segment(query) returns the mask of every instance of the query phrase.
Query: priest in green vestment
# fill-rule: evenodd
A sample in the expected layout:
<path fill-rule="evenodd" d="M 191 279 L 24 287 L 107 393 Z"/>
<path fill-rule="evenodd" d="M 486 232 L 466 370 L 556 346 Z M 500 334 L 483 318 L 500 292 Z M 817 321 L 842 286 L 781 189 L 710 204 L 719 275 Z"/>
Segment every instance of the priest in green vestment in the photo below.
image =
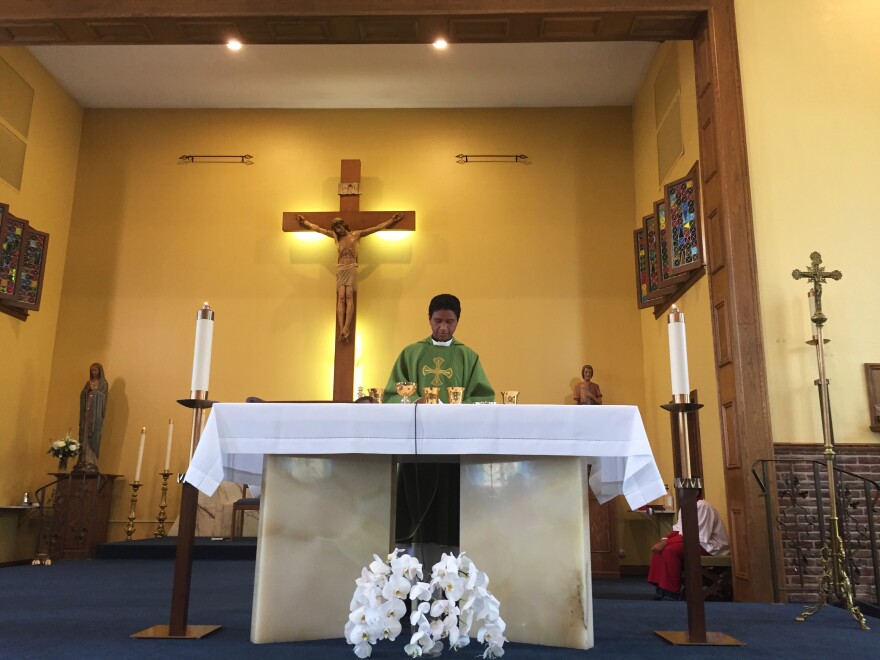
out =
<path fill-rule="evenodd" d="M 463 403 L 494 402 L 495 393 L 482 367 L 478 354 L 454 338 L 461 311 L 460 300 L 451 294 L 440 294 L 432 299 L 429 305 L 428 314 L 432 332 L 431 336 L 408 346 L 401 352 L 392 369 L 383 399 L 388 403 L 399 403 L 401 398 L 396 392 L 395 383 L 407 381 L 417 383 L 419 395 L 425 387 L 440 387 L 440 401 L 448 403 L 447 387 L 464 387 Z M 396 538 L 397 545 L 424 544 L 435 544 L 444 549 L 457 549 L 459 541 L 459 467 L 457 463 L 401 463 L 398 480 Z M 428 567 L 427 557 L 420 557 Z"/>
<path fill-rule="evenodd" d="M 417 384 L 419 394 L 427 387 L 440 387 L 440 401 L 448 403 L 447 387 L 458 386 L 465 388 L 463 402 L 494 401 L 495 393 L 486 376 L 476 352 L 454 338 L 453 334 L 457 326 L 460 313 L 460 303 L 456 297 L 449 294 L 441 294 L 432 299 L 429 309 L 429 319 L 432 329 L 432 335 L 406 347 L 398 357 L 392 369 L 386 389 L 384 401 L 397 404 L 401 398 L 396 392 L 395 384 L 399 382 L 413 382 Z"/>

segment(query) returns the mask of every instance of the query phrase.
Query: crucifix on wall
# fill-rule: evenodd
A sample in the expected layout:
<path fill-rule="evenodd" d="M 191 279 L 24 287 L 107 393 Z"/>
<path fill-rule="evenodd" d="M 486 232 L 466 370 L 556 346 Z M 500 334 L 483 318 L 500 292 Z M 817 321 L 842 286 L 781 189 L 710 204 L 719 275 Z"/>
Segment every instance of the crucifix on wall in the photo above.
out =
<path fill-rule="evenodd" d="M 283 230 L 287 232 L 314 231 L 333 238 L 337 246 L 338 256 L 336 278 L 336 304 L 337 328 L 335 349 L 333 401 L 351 401 L 354 388 L 354 340 L 356 324 L 358 249 L 360 239 L 370 234 L 392 227 L 396 230 L 415 230 L 415 211 L 359 211 L 361 164 L 359 160 L 342 160 L 339 188 L 340 212 L 283 212 Z"/>

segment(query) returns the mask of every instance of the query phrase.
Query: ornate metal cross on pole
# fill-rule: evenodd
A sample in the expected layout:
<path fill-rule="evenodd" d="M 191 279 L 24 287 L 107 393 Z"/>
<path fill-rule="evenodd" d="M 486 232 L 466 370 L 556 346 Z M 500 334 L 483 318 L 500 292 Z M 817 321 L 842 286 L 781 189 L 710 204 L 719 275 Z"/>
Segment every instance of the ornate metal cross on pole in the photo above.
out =
<path fill-rule="evenodd" d="M 810 254 L 811 266 L 807 270 L 792 270 L 792 277 L 796 280 L 807 279 L 812 282 L 816 309 L 811 316 L 811 321 L 816 327 L 816 345 L 818 368 L 823 436 L 829 494 L 830 516 L 829 532 L 830 542 L 824 542 L 822 550 L 823 571 L 816 603 L 807 607 L 797 619 L 801 621 L 822 609 L 831 597 L 839 598 L 862 629 L 868 629 L 864 616 L 854 603 L 852 585 L 844 568 L 846 564 L 846 554 L 839 528 L 836 478 L 834 465 L 835 457 L 834 445 L 830 414 L 828 384 L 825 367 L 823 329 L 827 318 L 821 307 L 822 286 L 829 278 L 836 281 L 842 279 L 842 274 L 838 269 L 827 273 L 822 265 L 821 255 L 816 251 Z"/>
<path fill-rule="evenodd" d="M 359 206 L 361 175 L 361 160 L 342 160 L 338 194 L 340 198 L 340 210 L 336 212 L 283 212 L 283 228 L 284 232 L 313 231 L 335 238 L 338 250 L 336 307 L 337 311 L 337 340 L 335 344 L 333 400 L 337 402 L 351 402 L 354 394 L 354 363 L 357 291 L 357 258 L 358 244 L 361 237 L 391 226 L 396 230 L 415 230 L 415 211 L 360 211 Z"/>
<path fill-rule="evenodd" d="M 811 319 L 813 323 L 821 328 L 827 319 L 822 310 L 821 304 L 822 286 L 826 282 L 828 278 L 838 281 L 842 278 L 842 274 L 838 269 L 827 273 L 821 264 L 822 260 L 820 253 L 814 252 L 810 254 L 811 261 L 811 265 L 809 269 L 803 271 L 796 269 L 792 271 L 792 276 L 795 280 L 804 279 L 809 279 L 813 284 L 816 309 Z"/>

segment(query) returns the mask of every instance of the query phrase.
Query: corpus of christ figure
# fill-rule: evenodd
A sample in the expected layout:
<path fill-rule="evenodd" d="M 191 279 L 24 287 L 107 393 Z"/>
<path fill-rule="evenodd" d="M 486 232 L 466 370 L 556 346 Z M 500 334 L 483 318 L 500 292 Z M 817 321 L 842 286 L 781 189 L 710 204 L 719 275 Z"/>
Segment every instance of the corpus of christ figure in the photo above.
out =
<path fill-rule="evenodd" d="M 404 218 L 403 213 L 395 213 L 390 219 L 375 226 L 360 230 L 350 230 L 342 218 L 335 218 L 331 223 L 329 230 L 308 221 L 301 214 L 297 214 L 297 220 L 301 227 L 317 232 L 334 239 L 338 252 L 338 259 L 336 275 L 336 308 L 338 335 L 339 341 L 348 341 L 350 334 L 350 328 L 354 310 L 353 295 L 357 290 L 358 248 L 359 241 L 363 237 L 393 226 Z"/>

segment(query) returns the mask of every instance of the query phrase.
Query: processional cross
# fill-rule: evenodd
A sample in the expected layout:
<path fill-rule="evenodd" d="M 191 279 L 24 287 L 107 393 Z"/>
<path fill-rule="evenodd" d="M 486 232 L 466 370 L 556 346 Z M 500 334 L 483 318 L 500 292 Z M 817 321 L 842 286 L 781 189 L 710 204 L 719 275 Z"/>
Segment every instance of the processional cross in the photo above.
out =
<path fill-rule="evenodd" d="M 822 285 L 829 278 L 838 282 L 842 277 L 841 271 L 835 270 L 827 273 L 822 265 L 821 267 L 822 259 L 820 253 L 814 252 L 810 254 L 811 261 L 811 265 L 809 269 L 803 271 L 796 269 L 792 271 L 792 276 L 795 280 L 804 279 L 808 279 L 812 282 L 815 293 L 814 297 L 816 309 L 811 319 L 813 323 L 821 327 L 827 319 L 821 307 Z"/>
<path fill-rule="evenodd" d="M 415 211 L 360 211 L 359 206 L 361 175 L 361 160 L 345 159 L 341 161 L 341 172 L 338 194 L 340 198 L 340 212 L 283 212 L 283 228 L 284 232 L 314 231 L 335 239 L 338 251 L 336 308 L 337 312 L 337 332 L 335 346 L 333 400 L 339 402 L 351 402 L 354 389 L 354 341 L 356 322 L 357 284 L 357 252 L 360 238 L 386 228 L 411 231 L 415 229 Z"/>
<path fill-rule="evenodd" d="M 819 378 L 816 383 L 819 387 L 824 449 L 830 510 L 828 539 L 822 539 L 823 545 L 822 552 L 823 570 L 818 597 L 814 605 L 810 605 L 795 619 L 802 621 L 816 613 L 826 605 L 833 596 L 839 599 L 862 629 L 868 629 L 864 616 L 854 601 L 854 589 L 845 568 L 848 564 L 845 547 L 841 536 L 838 515 L 838 505 L 837 478 L 835 472 L 835 453 L 829 401 L 829 382 L 826 377 L 824 350 L 823 327 L 827 319 L 821 307 L 822 285 L 829 279 L 837 281 L 843 277 L 839 269 L 827 273 L 822 265 L 821 253 L 814 252 L 810 254 L 811 266 L 806 270 L 792 270 L 794 280 L 809 279 L 813 285 L 815 308 L 810 320 L 817 326 L 816 347 Z"/>

